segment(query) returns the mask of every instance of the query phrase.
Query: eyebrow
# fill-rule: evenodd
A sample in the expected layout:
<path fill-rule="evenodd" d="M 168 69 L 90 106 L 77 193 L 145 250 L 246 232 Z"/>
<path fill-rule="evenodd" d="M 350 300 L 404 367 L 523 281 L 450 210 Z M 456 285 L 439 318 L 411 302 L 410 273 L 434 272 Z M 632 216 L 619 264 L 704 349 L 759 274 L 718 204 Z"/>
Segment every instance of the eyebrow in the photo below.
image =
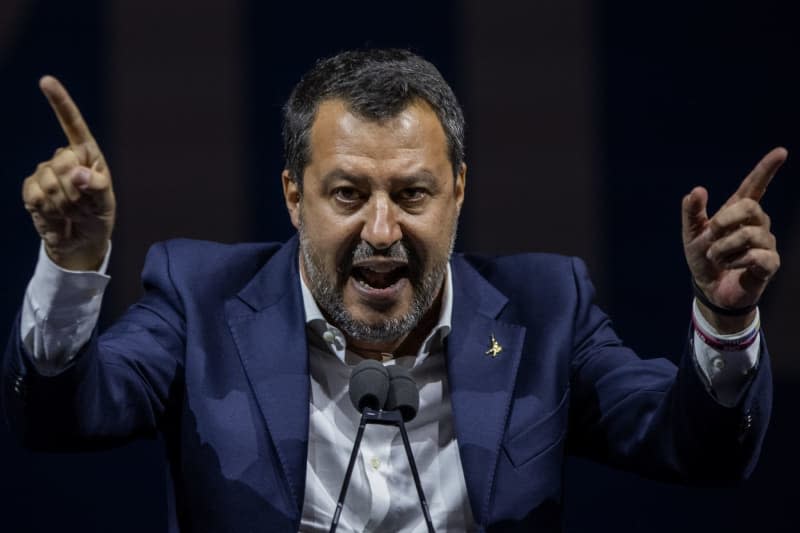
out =
<path fill-rule="evenodd" d="M 406 185 L 410 185 L 416 183 L 422 183 L 430 187 L 435 187 L 438 183 L 437 177 L 431 172 L 425 169 L 419 171 L 409 175 L 402 175 L 390 178 L 391 183 L 400 182 Z M 321 181 L 324 186 L 329 186 L 332 182 L 340 179 L 351 182 L 357 185 L 363 186 L 371 180 L 368 176 L 352 174 L 340 168 L 336 168 L 326 174 L 322 177 Z"/>

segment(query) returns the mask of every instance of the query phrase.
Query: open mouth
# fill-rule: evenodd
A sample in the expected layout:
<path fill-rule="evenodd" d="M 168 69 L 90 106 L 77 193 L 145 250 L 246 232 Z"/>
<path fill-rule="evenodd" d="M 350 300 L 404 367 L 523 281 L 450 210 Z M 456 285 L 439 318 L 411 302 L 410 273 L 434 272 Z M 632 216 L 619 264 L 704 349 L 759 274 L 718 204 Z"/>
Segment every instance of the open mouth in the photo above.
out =
<path fill-rule="evenodd" d="M 365 289 L 370 290 L 378 290 L 389 289 L 395 285 L 400 281 L 409 277 L 409 269 L 406 263 L 386 262 L 361 264 L 352 266 L 351 275 L 355 281 Z"/>

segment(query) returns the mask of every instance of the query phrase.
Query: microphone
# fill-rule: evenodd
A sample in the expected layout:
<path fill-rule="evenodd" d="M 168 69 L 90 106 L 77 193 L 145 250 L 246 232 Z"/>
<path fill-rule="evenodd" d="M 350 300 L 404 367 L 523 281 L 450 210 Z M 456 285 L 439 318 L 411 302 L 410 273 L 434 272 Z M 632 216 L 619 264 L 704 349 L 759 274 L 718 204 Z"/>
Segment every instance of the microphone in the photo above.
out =
<path fill-rule="evenodd" d="M 377 411 L 381 409 L 387 401 L 390 379 L 390 375 L 385 367 L 378 361 L 367 359 L 357 365 L 351 374 L 349 386 L 349 395 L 352 403 L 359 412 L 363 412 L 365 406 Z"/>
<path fill-rule="evenodd" d="M 384 409 L 390 411 L 399 410 L 404 422 L 409 422 L 416 416 L 419 406 L 419 392 L 416 384 L 407 369 L 396 365 L 385 367 L 388 372 L 389 382 L 389 388 L 387 398 Z"/>
<path fill-rule="evenodd" d="M 397 365 L 386 367 L 374 360 L 365 360 L 358 364 L 351 373 L 349 395 L 354 406 L 362 415 L 360 423 L 331 524 L 330 533 L 336 533 L 345 498 L 366 424 L 394 425 L 399 428 L 427 527 L 429 533 L 434 533 L 434 529 L 405 427 L 405 422 L 411 421 L 417 414 L 419 407 L 419 392 L 416 384 L 408 371 L 404 368 Z"/>
<path fill-rule="evenodd" d="M 421 483 L 418 472 L 405 427 L 405 422 L 410 422 L 417 414 L 419 407 L 419 390 L 409 371 L 402 367 L 395 365 L 387 368 L 389 379 L 389 389 L 385 409 L 390 412 L 394 411 L 399 413 L 401 417 L 397 424 L 401 435 L 409 464 L 415 484 L 426 525 L 429 532 L 433 533 L 434 529 L 428 506 Z"/>
<path fill-rule="evenodd" d="M 362 413 L 362 417 L 348 464 L 331 524 L 330 533 L 335 533 L 342 512 L 344 501 L 367 421 L 365 417 L 367 412 L 379 413 L 387 399 L 389 387 L 389 375 L 387 369 L 380 363 L 374 360 L 367 359 L 358 364 L 351 373 L 349 388 L 349 396 L 355 408 Z"/>

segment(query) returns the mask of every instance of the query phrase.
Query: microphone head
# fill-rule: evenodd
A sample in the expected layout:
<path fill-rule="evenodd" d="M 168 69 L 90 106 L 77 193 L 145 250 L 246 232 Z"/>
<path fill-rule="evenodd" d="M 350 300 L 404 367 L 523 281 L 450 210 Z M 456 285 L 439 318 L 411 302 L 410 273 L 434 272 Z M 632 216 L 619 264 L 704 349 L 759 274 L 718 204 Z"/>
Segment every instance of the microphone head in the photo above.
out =
<path fill-rule="evenodd" d="M 389 375 L 386 368 L 380 363 L 374 360 L 367 359 L 358 364 L 351 372 L 349 392 L 351 401 L 356 409 L 360 412 L 366 407 L 376 410 L 382 409 L 386 401 L 389 387 Z"/>
<path fill-rule="evenodd" d="M 416 416 L 419 406 L 419 390 L 409 371 L 402 367 L 395 365 L 386 367 L 389 377 L 389 385 L 388 396 L 385 405 L 385 410 L 399 410 L 404 421 L 409 422 Z"/>

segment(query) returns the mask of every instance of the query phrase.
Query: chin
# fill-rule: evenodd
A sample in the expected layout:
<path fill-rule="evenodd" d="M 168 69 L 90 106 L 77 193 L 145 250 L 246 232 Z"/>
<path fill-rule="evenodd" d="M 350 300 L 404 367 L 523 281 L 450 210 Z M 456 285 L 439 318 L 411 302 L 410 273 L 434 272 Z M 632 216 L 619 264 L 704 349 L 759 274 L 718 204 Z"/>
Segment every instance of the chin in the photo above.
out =
<path fill-rule="evenodd" d="M 399 320 L 408 315 L 411 310 L 410 304 L 397 302 L 386 307 L 378 308 L 361 303 L 350 305 L 346 305 L 345 309 L 354 320 L 370 327 L 378 327 L 392 320 Z"/>

